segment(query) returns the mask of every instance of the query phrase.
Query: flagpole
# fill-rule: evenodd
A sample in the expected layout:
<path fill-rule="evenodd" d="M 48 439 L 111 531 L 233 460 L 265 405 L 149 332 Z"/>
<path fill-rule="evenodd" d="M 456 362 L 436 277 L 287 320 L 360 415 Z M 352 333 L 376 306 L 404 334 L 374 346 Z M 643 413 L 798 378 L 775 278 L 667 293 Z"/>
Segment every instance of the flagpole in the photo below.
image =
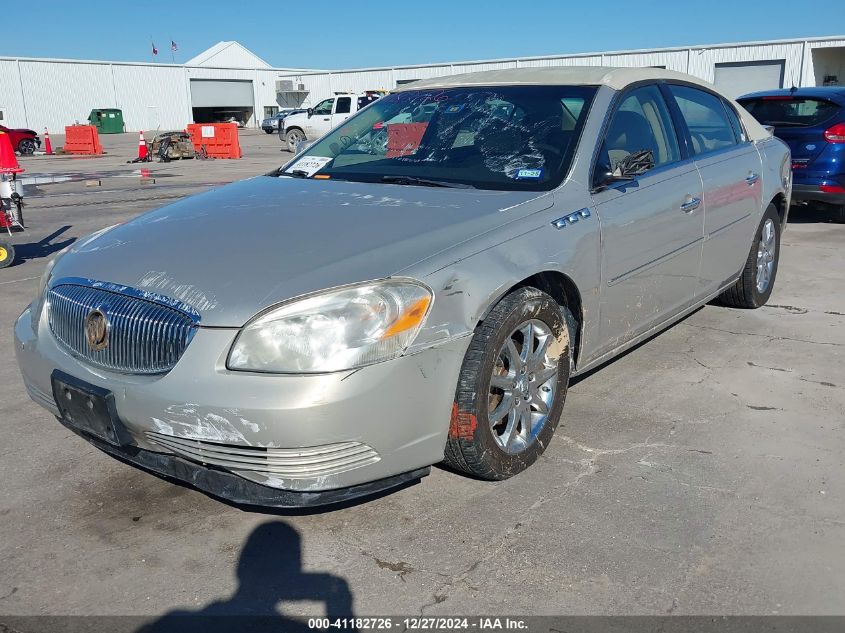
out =
<path fill-rule="evenodd" d="M 171 37 L 171 53 L 172 63 L 175 64 L 175 55 L 174 46 L 174 41 Z"/>

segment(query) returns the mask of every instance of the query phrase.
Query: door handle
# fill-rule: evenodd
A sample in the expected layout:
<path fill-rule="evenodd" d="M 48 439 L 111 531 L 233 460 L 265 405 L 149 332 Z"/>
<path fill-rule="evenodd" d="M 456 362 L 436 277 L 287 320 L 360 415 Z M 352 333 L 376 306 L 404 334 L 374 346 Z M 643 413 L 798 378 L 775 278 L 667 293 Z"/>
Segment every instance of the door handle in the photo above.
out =
<path fill-rule="evenodd" d="M 746 183 L 750 186 L 754 185 L 759 179 L 759 175 L 753 172 L 750 172 L 748 176 L 745 179 Z"/>
<path fill-rule="evenodd" d="M 688 200 L 680 205 L 680 209 L 685 213 L 690 213 L 699 207 L 701 203 L 701 199 L 697 197 L 687 196 Z"/>
<path fill-rule="evenodd" d="M 330 118 L 324 118 L 323 121 L 330 121 Z"/>

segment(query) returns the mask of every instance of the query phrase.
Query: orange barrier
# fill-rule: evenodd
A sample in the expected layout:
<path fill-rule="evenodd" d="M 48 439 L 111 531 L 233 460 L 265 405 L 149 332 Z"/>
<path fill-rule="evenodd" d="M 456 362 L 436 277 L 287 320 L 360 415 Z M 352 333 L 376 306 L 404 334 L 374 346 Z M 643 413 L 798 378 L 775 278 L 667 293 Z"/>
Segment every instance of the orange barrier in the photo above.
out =
<path fill-rule="evenodd" d="M 208 157 L 215 158 L 227 158 L 238 159 L 243 157 L 239 143 L 237 124 L 231 123 L 198 124 L 193 123 L 188 125 L 186 129 L 191 138 L 195 150 L 199 156 L 204 146 Z"/>
<path fill-rule="evenodd" d="M 100 143 L 97 128 L 93 126 L 81 125 L 65 126 L 65 136 L 64 151 L 71 154 L 100 155 L 104 153 L 103 149 Z"/>

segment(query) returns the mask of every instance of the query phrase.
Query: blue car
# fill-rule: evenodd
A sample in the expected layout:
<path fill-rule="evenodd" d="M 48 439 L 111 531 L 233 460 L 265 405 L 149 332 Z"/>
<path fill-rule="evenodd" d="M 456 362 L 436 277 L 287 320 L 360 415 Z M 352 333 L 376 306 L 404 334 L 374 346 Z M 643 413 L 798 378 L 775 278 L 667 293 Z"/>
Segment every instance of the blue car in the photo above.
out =
<path fill-rule="evenodd" d="M 793 188 L 792 202 L 815 202 L 830 205 L 838 222 L 845 222 L 845 86 L 828 86 L 752 93 L 739 98 L 738 102 L 764 125 L 774 127 L 774 134 L 788 144 L 792 152 Z"/>

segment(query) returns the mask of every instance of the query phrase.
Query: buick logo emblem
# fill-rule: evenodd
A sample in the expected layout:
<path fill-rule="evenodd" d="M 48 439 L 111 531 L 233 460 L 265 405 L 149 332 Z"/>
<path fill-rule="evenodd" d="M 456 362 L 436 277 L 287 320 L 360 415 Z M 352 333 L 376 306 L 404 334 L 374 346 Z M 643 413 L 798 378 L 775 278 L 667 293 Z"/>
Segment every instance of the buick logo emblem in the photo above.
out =
<path fill-rule="evenodd" d="M 87 316 L 85 322 L 85 335 L 88 346 L 94 351 L 99 351 L 105 349 L 109 343 L 109 323 L 107 317 L 101 309 L 98 308 L 91 311 Z"/>

